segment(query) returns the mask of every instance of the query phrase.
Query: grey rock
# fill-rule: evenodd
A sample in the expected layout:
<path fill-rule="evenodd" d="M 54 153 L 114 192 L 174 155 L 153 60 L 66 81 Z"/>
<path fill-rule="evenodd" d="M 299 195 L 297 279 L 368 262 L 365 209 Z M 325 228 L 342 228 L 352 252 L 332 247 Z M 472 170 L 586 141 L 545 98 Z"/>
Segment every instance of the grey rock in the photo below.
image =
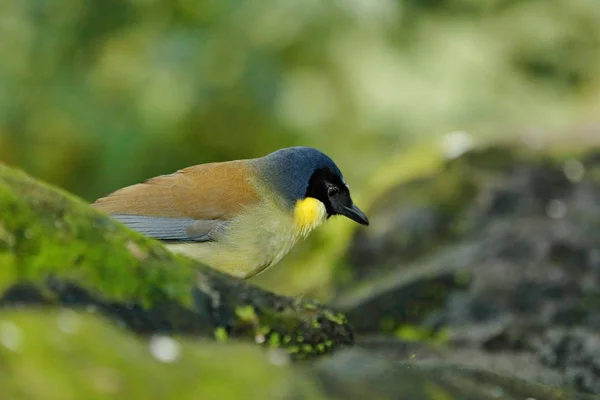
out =
<path fill-rule="evenodd" d="M 422 335 L 421 340 L 431 340 L 443 332 L 453 353 L 462 354 L 467 351 L 481 359 L 498 354 L 514 354 L 528 358 L 527 366 L 520 367 L 515 363 L 515 373 L 545 383 L 558 380 L 561 385 L 590 393 L 600 393 L 600 380 L 596 360 L 600 360 L 600 348 L 587 332 L 597 332 L 600 327 L 600 151 L 591 150 L 576 159 L 562 160 L 517 147 L 496 147 L 474 150 L 448 162 L 439 173 L 394 187 L 375 202 L 369 214 L 373 221 L 383 221 L 376 229 L 360 229 L 356 234 L 344 266 L 346 279 L 338 281 L 338 293 L 334 304 L 346 312 L 358 333 L 368 335 L 395 335 L 402 326 L 412 326 Z M 583 174 L 574 177 L 567 169 L 568 161 L 583 168 Z M 455 357 L 463 365 L 470 365 L 465 358 Z M 529 367 L 544 373 L 527 373 Z"/>

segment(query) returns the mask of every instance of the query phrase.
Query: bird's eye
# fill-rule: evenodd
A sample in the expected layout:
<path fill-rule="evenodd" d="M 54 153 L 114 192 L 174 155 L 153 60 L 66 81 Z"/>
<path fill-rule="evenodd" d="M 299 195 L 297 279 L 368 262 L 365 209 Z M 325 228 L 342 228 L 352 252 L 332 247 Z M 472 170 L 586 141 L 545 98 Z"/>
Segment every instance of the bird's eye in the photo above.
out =
<path fill-rule="evenodd" d="M 340 192 L 340 190 L 338 187 L 334 186 L 329 186 L 328 188 L 328 192 L 327 192 L 329 197 L 333 197 L 337 196 Z"/>

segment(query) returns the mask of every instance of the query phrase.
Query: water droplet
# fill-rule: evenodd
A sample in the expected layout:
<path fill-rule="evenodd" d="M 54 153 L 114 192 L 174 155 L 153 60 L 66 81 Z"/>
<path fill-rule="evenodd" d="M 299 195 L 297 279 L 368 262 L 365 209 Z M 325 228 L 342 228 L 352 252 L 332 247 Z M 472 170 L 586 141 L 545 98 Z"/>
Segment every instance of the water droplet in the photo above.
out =
<path fill-rule="evenodd" d="M 474 147 L 474 141 L 472 137 L 469 133 L 462 131 L 458 131 L 454 132 L 450 132 L 444 135 L 441 143 L 442 151 L 447 159 L 451 159 L 456 158 L 460 156 Z"/>
<path fill-rule="evenodd" d="M 583 178 L 585 174 L 585 168 L 583 164 L 579 160 L 575 159 L 569 159 L 565 161 L 563 166 L 563 170 L 566 177 L 572 182 L 580 182 Z"/>
<path fill-rule="evenodd" d="M 272 364 L 276 366 L 284 366 L 289 364 L 291 360 L 289 354 L 286 352 L 280 349 L 269 349 L 268 354 L 267 352 L 268 359 L 271 363 Z"/>
<path fill-rule="evenodd" d="M 0 321 L 0 344 L 6 348 L 12 351 L 18 351 L 22 341 L 22 334 L 20 329 L 13 322 L 9 321 Z"/>
<path fill-rule="evenodd" d="M 255 335 L 255 341 L 257 344 L 261 344 L 265 343 L 266 339 L 264 335 L 260 333 L 259 333 Z"/>
<path fill-rule="evenodd" d="M 560 219 L 565 217 L 567 213 L 567 207 L 564 201 L 557 199 L 553 199 L 547 204 L 546 208 L 546 212 L 549 217 L 555 219 Z"/>
<path fill-rule="evenodd" d="M 79 328 L 80 324 L 79 317 L 75 311 L 67 309 L 62 309 L 57 317 L 57 321 L 56 322 L 59 329 L 63 332 L 67 334 L 72 334 L 76 333 Z"/>
<path fill-rule="evenodd" d="M 180 346 L 177 341 L 170 337 L 159 335 L 154 335 L 150 340 L 149 345 L 150 351 L 153 357 L 162 362 L 168 363 L 172 363 L 176 361 L 180 358 Z"/>

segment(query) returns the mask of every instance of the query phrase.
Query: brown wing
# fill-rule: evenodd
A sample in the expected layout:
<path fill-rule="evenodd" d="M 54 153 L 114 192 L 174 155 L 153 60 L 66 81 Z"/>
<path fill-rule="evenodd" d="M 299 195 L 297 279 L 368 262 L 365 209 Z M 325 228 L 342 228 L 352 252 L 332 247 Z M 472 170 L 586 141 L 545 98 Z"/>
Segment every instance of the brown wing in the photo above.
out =
<path fill-rule="evenodd" d="M 142 183 L 120 189 L 105 197 L 99 199 L 92 205 L 114 216 L 132 228 L 153 237 L 168 240 L 207 240 L 204 236 L 234 216 L 245 206 L 255 203 L 258 199 L 257 194 L 249 180 L 253 173 L 244 162 L 237 161 L 203 164 L 184 169 L 173 174 L 156 177 Z"/>

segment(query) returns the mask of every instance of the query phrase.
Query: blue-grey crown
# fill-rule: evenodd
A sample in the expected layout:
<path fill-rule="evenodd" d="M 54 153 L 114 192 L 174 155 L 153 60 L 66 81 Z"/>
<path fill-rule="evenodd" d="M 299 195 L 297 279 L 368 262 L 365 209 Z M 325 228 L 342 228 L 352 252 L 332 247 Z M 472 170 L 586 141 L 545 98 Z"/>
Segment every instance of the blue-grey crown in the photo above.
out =
<path fill-rule="evenodd" d="M 298 200 L 304 198 L 312 175 L 317 170 L 326 168 L 343 179 L 342 173 L 332 159 L 327 155 L 316 149 L 308 147 L 298 146 L 278 150 L 261 158 L 257 159 L 258 163 L 260 176 L 264 178 L 267 183 L 272 186 L 275 191 L 283 196 L 292 205 Z"/>

